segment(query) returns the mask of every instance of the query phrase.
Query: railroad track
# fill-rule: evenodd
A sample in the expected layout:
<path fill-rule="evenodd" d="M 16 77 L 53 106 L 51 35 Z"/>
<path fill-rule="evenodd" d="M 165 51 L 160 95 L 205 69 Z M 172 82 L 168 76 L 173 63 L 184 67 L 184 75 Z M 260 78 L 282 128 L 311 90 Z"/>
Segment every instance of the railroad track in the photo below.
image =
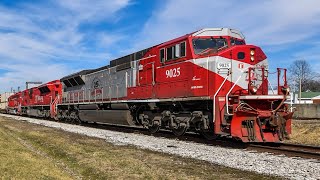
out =
<path fill-rule="evenodd" d="M 285 155 L 289 157 L 298 157 L 310 159 L 315 159 L 320 161 L 320 146 L 301 145 L 297 144 L 281 143 L 276 143 L 254 144 L 250 143 L 248 144 L 244 143 L 225 137 L 219 138 L 215 140 L 211 141 L 205 139 L 200 135 L 196 133 L 187 133 L 183 136 L 177 138 L 171 131 L 161 130 L 155 134 L 151 134 L 147 129 L 136 127 L 130 127 L 113 125 L 97 124 L 88 123 L 86 124 L 80 124 L 83 126 L 91 127 L 109 130 L 130 133 L 134 133 L 148 135 L 158 137 L 162 137 L 170 139 L 178 139 L 183 141 L 200 143 L 215 146 L 219 146 L 229 148 L 233 148 L 250 150 L 254 150 L 260 152 L 267 152 L 280 155 Z M 170 146 L 169 148 L 175 148 Z"/>
<path fill-rule="evenodd" d="M 203 137 L 199 134 L 194 132 L 187 132 L 185 135 L 177 137 L 171 131 L 167 130 L 163 130 L 163 129 L 158 132 L 154 134 L 152 134 L 146 129 L 142 127 L 132 127 L 113 125 L 107 124 L 85 123 L 80 125 L 82 126 L 96 128 L 107 130 L 122 132 L 128 133 L 141 134 L 150 136 L 166 138 L 171 139 L 178 139 L 182 141 L 199 143 L 204 144 L 215 146 L 219 146 L 223 147 L 232 148 L 244 149 L 248 147 L 248 144 L 245 144 L 239 141 L 236 141 L 230 138 L 226 137 L 221 137 L 215 140 L 208 140 Z M 175 148 L 171 146 L 170 148 Z"/>
<path fill-rule="evenodd" d="M 294 157 L 298 157 L 312 159 L 320 160 L 320 147 L 318 146 L 303 145 L 297 144 L 281 143 L 267 144 L 269 143 L 265 144 L 251 144 L 247 149 L 274 153 L 275 154 L 283 154 L 287 156 Z"/>
<path fill-rule="evenodd" d="M 280 155 L 282 154 L 291 157 L 297 157 L 320 160 L 320 146 L 315 146 L 303 145 L 283 143 L 274 143 L 256 144 L 252 143 L 246 144 L 226 137 L 211 141 L 205 139 L 200 135 L 196 133 L 187 133 L 183 136 L 177 138 L 171 131 L 161 130 L 155 134 L 151 134 L 148 130 L 141 127 L 130 127 L 115 125 L 111 125 L 91 123 L 81 123 L 80 126 L 102 129 L 114 131 L 129 133 L 141 134 L 172 139 L 178 139 L 183 141 L 200 143 L 215 146 L 219 146 L 229 148 L 235 148 L 240 149 L 253 150 L 259 152 L 266 152 Z M 64 122 L 68 124 L 72 124 L 73 123 Z M 171 146 L 167 148 L 175 148 Z M 42 118 L 35 118 L 40 120 Z"/>
<path fill-rule="evenodd" d="M 239 141 L 234 140 L 229 137 L 219 137 L 218 139 L 214 140 L 208 140 L 199 134 L 194 132 L 188 132 L 184 135 L 179 137 L 175 136 L 171 131 L 162 129 L 158 132 L 154 134 L 152 134 L 146 129 L 142 127 L 135 127 L 116 125 L 108 124 L 104 124 L 89 122 L 77 123 L 66 121 L 60 121 L 60 123 L 63 123 L 77 125 L 87 127 L 107 130 L 128 133 L 141 134 L 146 135 L 171 139 L 178 139 L 182 141 L 199 143 L 204 144 L 215 146 L 219 146 L 229 148 L 233 148 L 244 149 L 248 147 L 248 144 L 243 143 Z M 31 117 L 31 118 L 41 120 L 51 121 L 53 120 L 40 118 L 35 117 Z M 15 115 L 11 115 L 9 116 L 13 116 Z M 169 148 L 173 148 L 175 147 L 171 147 Z M 25 117 L 27 116 L 22 116 Z"/>

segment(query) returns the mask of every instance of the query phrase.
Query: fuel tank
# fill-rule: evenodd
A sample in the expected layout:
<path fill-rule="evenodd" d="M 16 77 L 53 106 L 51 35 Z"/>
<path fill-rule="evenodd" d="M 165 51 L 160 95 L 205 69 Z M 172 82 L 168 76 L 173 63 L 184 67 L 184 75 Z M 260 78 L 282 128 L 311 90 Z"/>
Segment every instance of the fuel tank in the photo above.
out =
<path fill-rule="evenodd" d="M 119 125 L 134 126 L 135 124 L 133 120 L 133 118 L 130 111 L 128 110 L 80 110 L 79 113 L 79 117 L 81 121 L 95 122 L 102 123 L 112 124 Z"/>

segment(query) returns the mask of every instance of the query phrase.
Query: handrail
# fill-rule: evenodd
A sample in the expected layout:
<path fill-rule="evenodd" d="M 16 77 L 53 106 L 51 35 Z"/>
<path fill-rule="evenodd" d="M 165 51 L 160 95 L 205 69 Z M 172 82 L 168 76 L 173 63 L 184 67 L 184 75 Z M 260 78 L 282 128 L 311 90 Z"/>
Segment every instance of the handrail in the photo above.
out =
<path fill-rule="evenodd" d="M 60 99 L 60 95 L 57 95 L 54 100 L 50 103 L 50 115 L 51 117 L 55 117 L 55 116 L 57 113 L 57 107 Z M 52 100 L 52 97 L 51 98 Z"/>
<path fill-rule="evenodd" d="M 234 115 L 229 113 L 229 109 L 228 102 L 229 104 L 228 100 L 229 101 L 228 97 L 231 92 L 237 84 L 239 80 L 240 80 L 242 76 L 250 67 L 246 68 L 244 71 L 243 69 L 241 74 L 235 82 L 233 86 L 232 86 L 228 92 L 225 97 L 226 99 L 226 110 L 228 115 Z"/>
<path fill-rule="evenodd" d="M 274 91 L 274 90 L 269 80 L 268 81 L 269 85 L 273 94 L 275 94 Z"/>
<path fill-rule="evenodd" d="M 214 95 L 213 110 L 213 122 L 215 122 L 215 112 L 216 114 L 215 110 L 216 106 L 215 108 L 216 101 L 216 97 L 221 89 L 222 89 L 223 85 L 224 85 L 228 78 L 231 74 L 231 73 L 228 69 L 228 75 L 227 75 L 222 83 Z"/>

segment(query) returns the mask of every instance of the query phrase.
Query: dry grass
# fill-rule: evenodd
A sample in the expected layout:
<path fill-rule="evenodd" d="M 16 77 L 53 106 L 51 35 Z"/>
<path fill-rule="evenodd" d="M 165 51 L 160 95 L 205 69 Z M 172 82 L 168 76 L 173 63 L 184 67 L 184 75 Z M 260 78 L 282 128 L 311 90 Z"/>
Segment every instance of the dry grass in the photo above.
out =
<path fill-rule="evenodd" d="M 315 145 L 320 146 L 320 121 L 318 120 L 294 120 L 292 124 L 292 130 L 291 139 L 286 141 L 286 142 L 291 143 L 306 144 L 311 145 Z"/>
<path fill-rule="evenodd" d="M 108 179 L 270 179 L 275 177 L 264 176 L 252 173 L 219 166 L 196 160 L 184 158 L 143 150 L 128 146 L 115 146 L 100 139 L 92 138 L 32 124 L 5 119 L 0 116 L 0 176 L 5 179 Z"/>
<path fill-rule="evenodd" d="M 69 173 L 58 167 L 56 165 L 50 158 L 44 158 L 40 155 L 34 149 L 30 148 L 29 144 L 23 140 L 12 131 L 2 126 L 4 121 L 1 121 L 0 134 L 0 176 L 4 179 L 10 178 L 19 179 L 39 179 L 37 178 L 46 179 L 72 179 L 72 177 Z"/>

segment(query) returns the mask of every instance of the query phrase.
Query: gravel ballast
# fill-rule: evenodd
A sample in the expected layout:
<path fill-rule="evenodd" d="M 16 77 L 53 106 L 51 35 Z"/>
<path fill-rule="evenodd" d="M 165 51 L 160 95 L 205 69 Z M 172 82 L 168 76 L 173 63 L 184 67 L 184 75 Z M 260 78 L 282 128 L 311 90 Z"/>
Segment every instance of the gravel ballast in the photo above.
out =
<path fill-rule="evenodd" d="M 202 160 L 212 163 L 242 170 L 251 171 L 264 174 L 273 175 L 294 179 L 320 179 L 320 162 L 316 160 L 289 157 L 269 154 L 270 153 L 262 153 L 252 152 L 241 149 L 231 149 L 217 146 L 213 146 L 192 142 L 187 142 L 179 140 L 169 139 L 138 134 L 119 132 L 113 131 L 68 124 L 31 118 L 8 115 L 1 114 L 1 116 L 8 117 L 17 120 L 24 121 L 49 127 L 55 128 L 74 133 L 82 134 L 87 136 L 105 139 L 106 141 L 116 145 L 132 145 L 141 148 L 180 156 Z"/>

